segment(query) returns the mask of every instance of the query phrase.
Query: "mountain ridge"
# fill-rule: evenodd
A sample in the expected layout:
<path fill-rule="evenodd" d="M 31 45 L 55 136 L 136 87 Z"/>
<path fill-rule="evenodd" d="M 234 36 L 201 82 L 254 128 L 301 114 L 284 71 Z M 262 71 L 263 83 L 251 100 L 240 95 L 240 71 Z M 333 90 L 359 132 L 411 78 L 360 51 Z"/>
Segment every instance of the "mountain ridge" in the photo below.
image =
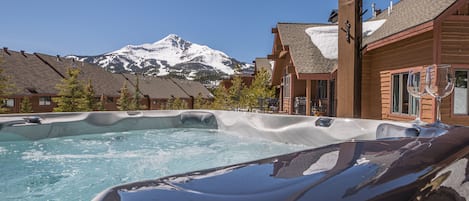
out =
<path fill-rule="evenodd" d="M 190 80 L 206 77 L 218 78 L 234 74 L 235 69 L 239 68 L 243 71 L 248 73 L 253 71 L 253 65 L 239 61 L 218 50 L 215 50 L 205 45 L 200 45 L 183 39 L 174 33 L 169 35 L 153 43 L 146 43 L 138 45 L 127 45 L 117 50 L 102 54 L 93 56 L 87 56 L 69 55 L 68 58 L 73 58 L 77 60 L 96 64 L 113 73 L 141 73 L 154 76 L 169 76 L 183 77 Z"/>

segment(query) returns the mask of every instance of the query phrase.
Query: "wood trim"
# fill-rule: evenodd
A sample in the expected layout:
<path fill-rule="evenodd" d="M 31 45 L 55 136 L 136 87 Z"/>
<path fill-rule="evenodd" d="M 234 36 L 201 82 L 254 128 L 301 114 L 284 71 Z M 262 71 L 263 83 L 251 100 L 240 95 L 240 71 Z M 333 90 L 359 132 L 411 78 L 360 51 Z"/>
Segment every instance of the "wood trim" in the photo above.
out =
<path fill-rule="evenodd" d="M 441 29 L 442 25 L 441 23 L 436 23 L 435 25 L 434 23 L 433 36 L 433 63 L 435 64 L 439 64 L 441 61 L 442 46 L 441 42 L 442 34 L 441 35 L 442 27 Z"/>
<path fill-rule="evenodd" d="M 332 74 L 330 73 L 301 73 L 297 74 L 297 79 L 300 80 L 331 80 L 332 78 Z"/>
<path fill-rule="evenodd" d="M 453 15 L 449 16 L 446 18 L 447 20 L 456 21 L 469 21 L 469 16 L 461 15 Z"/>
<path fill-rule="evenodd" d="M 425 68 L 424 67 L 429 65 L 422 65 L 424 66 L 420 66 L 406 67 L 402 68 L 393 70 L 389 70 L 387 71 L 391 74 L 394 74 L 408 72 L 411 70 L 424 70 L 421 68 Z"/>
<path fill-rule="evenodd" d="M 453 91 L 450 97 L 451 99 L 450 112 L 449 117 L 452 119 L 466 119 L 469 117 L 469 113 L 467 114 L 454 114 L 454 107 L 455 103 L 454 102 L 455 100 L 454 95 L 455 95 L 454 91 Z M 454 73 L 456 69 L 460 69 L 469 70 L 469 64 L 452 64 L 452 68 Z"/>
<path fill-rule="evenodd" d="M 282 51 L 281 51 L 278 57 L 279 58 L 283 58 L 290 52 L 285 50 L 284 50 Z"/>
<path fill-rule="evenodd" d="M 311 100 L 312 96 L 311 91 L 312 85 L 311 80 L 306 80 L 306 114 L 307 116 L 311 116 Z"/>
<path fill-rule="evenodd" d="M 293 105 L 294 101 L 295 87 L 295 83 L 293 74 L 290 74 L 290 76 L 288 76 L 290 80 L 290 96 L 288 97 L 289 99 L 290 104 L 289 105 L 289 114 L 295 114 L 293 113 L 294 111 Z"/>
<path fill-rule="evenodd" d="M 389 113 L 388 116 L 388 118 L 393 119 L 407 120 L 410 121 L 414 120 L 416 117 L 411 115 L 405 114 L 393 113 Z"/>
<path fill-rule="evenodd" d="M 437 24 L 441 25 L 444 20 L 449 18 L 449 17 L 453 15 L 454 11 L 455 12 L 465 4 L 467 3 L 467 0 L 460 0 L 458 1 L 457 1 L 452 5 L 448 8 L 434 20 L 436 24 Z"/>
<path fill-rule="evenodd" d="M 422 72 L 424 72 L 424 67 L 427 65 L 425 65 L 421 66 L 406 67 L 398 69 L 384 71 L 382 72 L 386 72 L 387 76 L 389 76 L 390 83 L 389 84 L 389 88 L 390 94 L 389 92 L 388 97 L 389 103 L 385 103 L 390 105 L 389 106 L 389 110 L 387 111 L 383 111 L 383 105 L 381 106 L 382 108 L 382 114 L 385 114 L 387 120 L 388 119 L 397 120 L 395 119 L 404 120 L 408 120 L 410 121 L 415 119 L 415 116 L 409 114 L 393 113 L 392 110 L 392 86 L 393 88 L 392 81 L 392 76 L 396 74 L 405 73 L 411 71 L 409 70 L 414 70 Z M 422 108 L 422 102 L 420 102 L 420 109 L 419 111 L 421 118 L 423 113 Z M 435 108 L 433 103 L 433 108 L 431 112 L 434 113 Z M 422 98 L 419 100 L 422 101 Z"/>
<path fill-rule="evenodd" d="M 370 51 L 374 49 L 388 45 L 405 39 L 410 38 L 417 35 L 433 30 L 434 21 L 430 21 L 430 22 L 425 23 L 409 29 L 395 34 L 391 36 L 385 38 L 371 43 L 367 45 L 366 51 Z"/>

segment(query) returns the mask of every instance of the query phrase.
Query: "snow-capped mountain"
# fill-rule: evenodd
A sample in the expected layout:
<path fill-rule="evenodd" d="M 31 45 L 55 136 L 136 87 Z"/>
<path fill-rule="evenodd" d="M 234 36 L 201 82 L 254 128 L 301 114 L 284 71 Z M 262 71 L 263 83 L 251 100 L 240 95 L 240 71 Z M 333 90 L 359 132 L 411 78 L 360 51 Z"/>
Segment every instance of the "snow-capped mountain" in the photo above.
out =
<path fill-rule="evenodd" d="M 123 72 L 135 72 L 144 73 L 150 75 L 164 76 L 170 74 L 178 76 L 184 76 L 189 79 L 199 76 L 209 76 L 218 75 L 216 76 L 230 75 L 234 73 L 234 69 L 238 66 L 244 71 L 253 71 L 253 65 L 240 62 L 220 51 L 212 49 L 207 46 L 189 42 L 174 34 L 171 34 L 166 37 L 152 44 L 132 45 L 128 45 L 118 50 L 101 55 L 93 56 L 68 56 L 68 57 L 87 62 L 96 64 L 112 72 L 118 73 Z"/>

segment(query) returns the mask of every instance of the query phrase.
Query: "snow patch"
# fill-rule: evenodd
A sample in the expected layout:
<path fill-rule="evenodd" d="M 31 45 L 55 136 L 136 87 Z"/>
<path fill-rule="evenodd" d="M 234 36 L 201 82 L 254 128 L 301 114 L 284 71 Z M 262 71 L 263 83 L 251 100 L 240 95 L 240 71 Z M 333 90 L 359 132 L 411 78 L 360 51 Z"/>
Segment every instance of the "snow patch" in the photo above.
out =
<path fill-rule="evenodd" d="M 324 57 L 328 59 L 338 59 L 338 25 L 332 25 L 330 26 L 325 26 L 311 27 L 306 29 L 305 32 L 310 36 L 311 40 L 315 46 L 319 49 Z M 367 37 L 371 35 L 384 24 L 385 20 L 378 20 L 374 21 L 370 21 L 363 23 L 363 36 Z"/>
<path fill-rule="evenodd" d="M 368 21 L 364 23 L 362 29 L 364 38 L 365 37 L 367 37 L 371 35 L 384 24 L 386 20 L 383 19 L 383 20 Z"/>
<path fill-rule="evenodd" d="M 171 66 L 177 65 L 177 64 L 189 62 L 197 58 L 201 58 L 199 63 L 206 65 L 211 66 L 225 73 L 230 74 L 234 73 L 233 69 L 229 66 L 225 65 L 224 62 L 231 62 L 230 57 L 220 51 L 211 49 L 208 46 L 195 44 L 184 40 L 174 34 L 171 34 L 166 37 L 152 44 L 134 45 L 129 45 L 108 54 L 114 55 L 118 55 L 122 58 L 126 58 L 130 61 L 142 61 L 150 59 L 165 61 Z M 124 64 L 124 66 L 129 66 L 128 62 L 121 60 Z M 114 59 L 108 57 L 105 60 Z"/>
<path fill-rule="evenodd" d="M 157 76 L 164 76 L 169 75 L 169 70 L 166 68 L 160 68 L 158 73 Z"/>
<path fill-rule="evenodd" d="M 330 26 L 312 27 L 305 30 L 308 35 L 310 36 L 311 40 L 316 47 L 318 47 L 324 57 L 330 59 L 337 59 L 338 57 L 338 27 L 339 26 L 335 25 L 334 26 Z"/>
<path fill-rule="evenodd" d="M 271 69 L 273 70 L 274 69 L 275 61 L 276 60 L 271 60 L 269 61 Z"/>

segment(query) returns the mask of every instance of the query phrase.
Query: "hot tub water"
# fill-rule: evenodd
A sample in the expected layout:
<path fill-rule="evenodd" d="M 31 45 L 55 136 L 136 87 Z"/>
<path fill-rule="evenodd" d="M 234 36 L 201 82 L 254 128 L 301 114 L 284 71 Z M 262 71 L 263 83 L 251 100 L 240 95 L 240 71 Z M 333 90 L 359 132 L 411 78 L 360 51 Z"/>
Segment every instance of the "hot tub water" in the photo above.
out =
<path fill-rule="evenodd" d="M 26 141 L 0 142 L 0 173 L 0 198 L 8 200 L 90 200 L 99 192 L 111 186 L 129 182 L 147 179 L 153 179 L 168 175 L 243 162 L 296 151 L 306 149 L 306 146 L 290 145 L 254 138 L 248 138 L 231 135 L 218 130 L 184 128 L 180 129 L 142 130 L 126 132 L 120 132 L 45 139 L 37 141 Z"/>

